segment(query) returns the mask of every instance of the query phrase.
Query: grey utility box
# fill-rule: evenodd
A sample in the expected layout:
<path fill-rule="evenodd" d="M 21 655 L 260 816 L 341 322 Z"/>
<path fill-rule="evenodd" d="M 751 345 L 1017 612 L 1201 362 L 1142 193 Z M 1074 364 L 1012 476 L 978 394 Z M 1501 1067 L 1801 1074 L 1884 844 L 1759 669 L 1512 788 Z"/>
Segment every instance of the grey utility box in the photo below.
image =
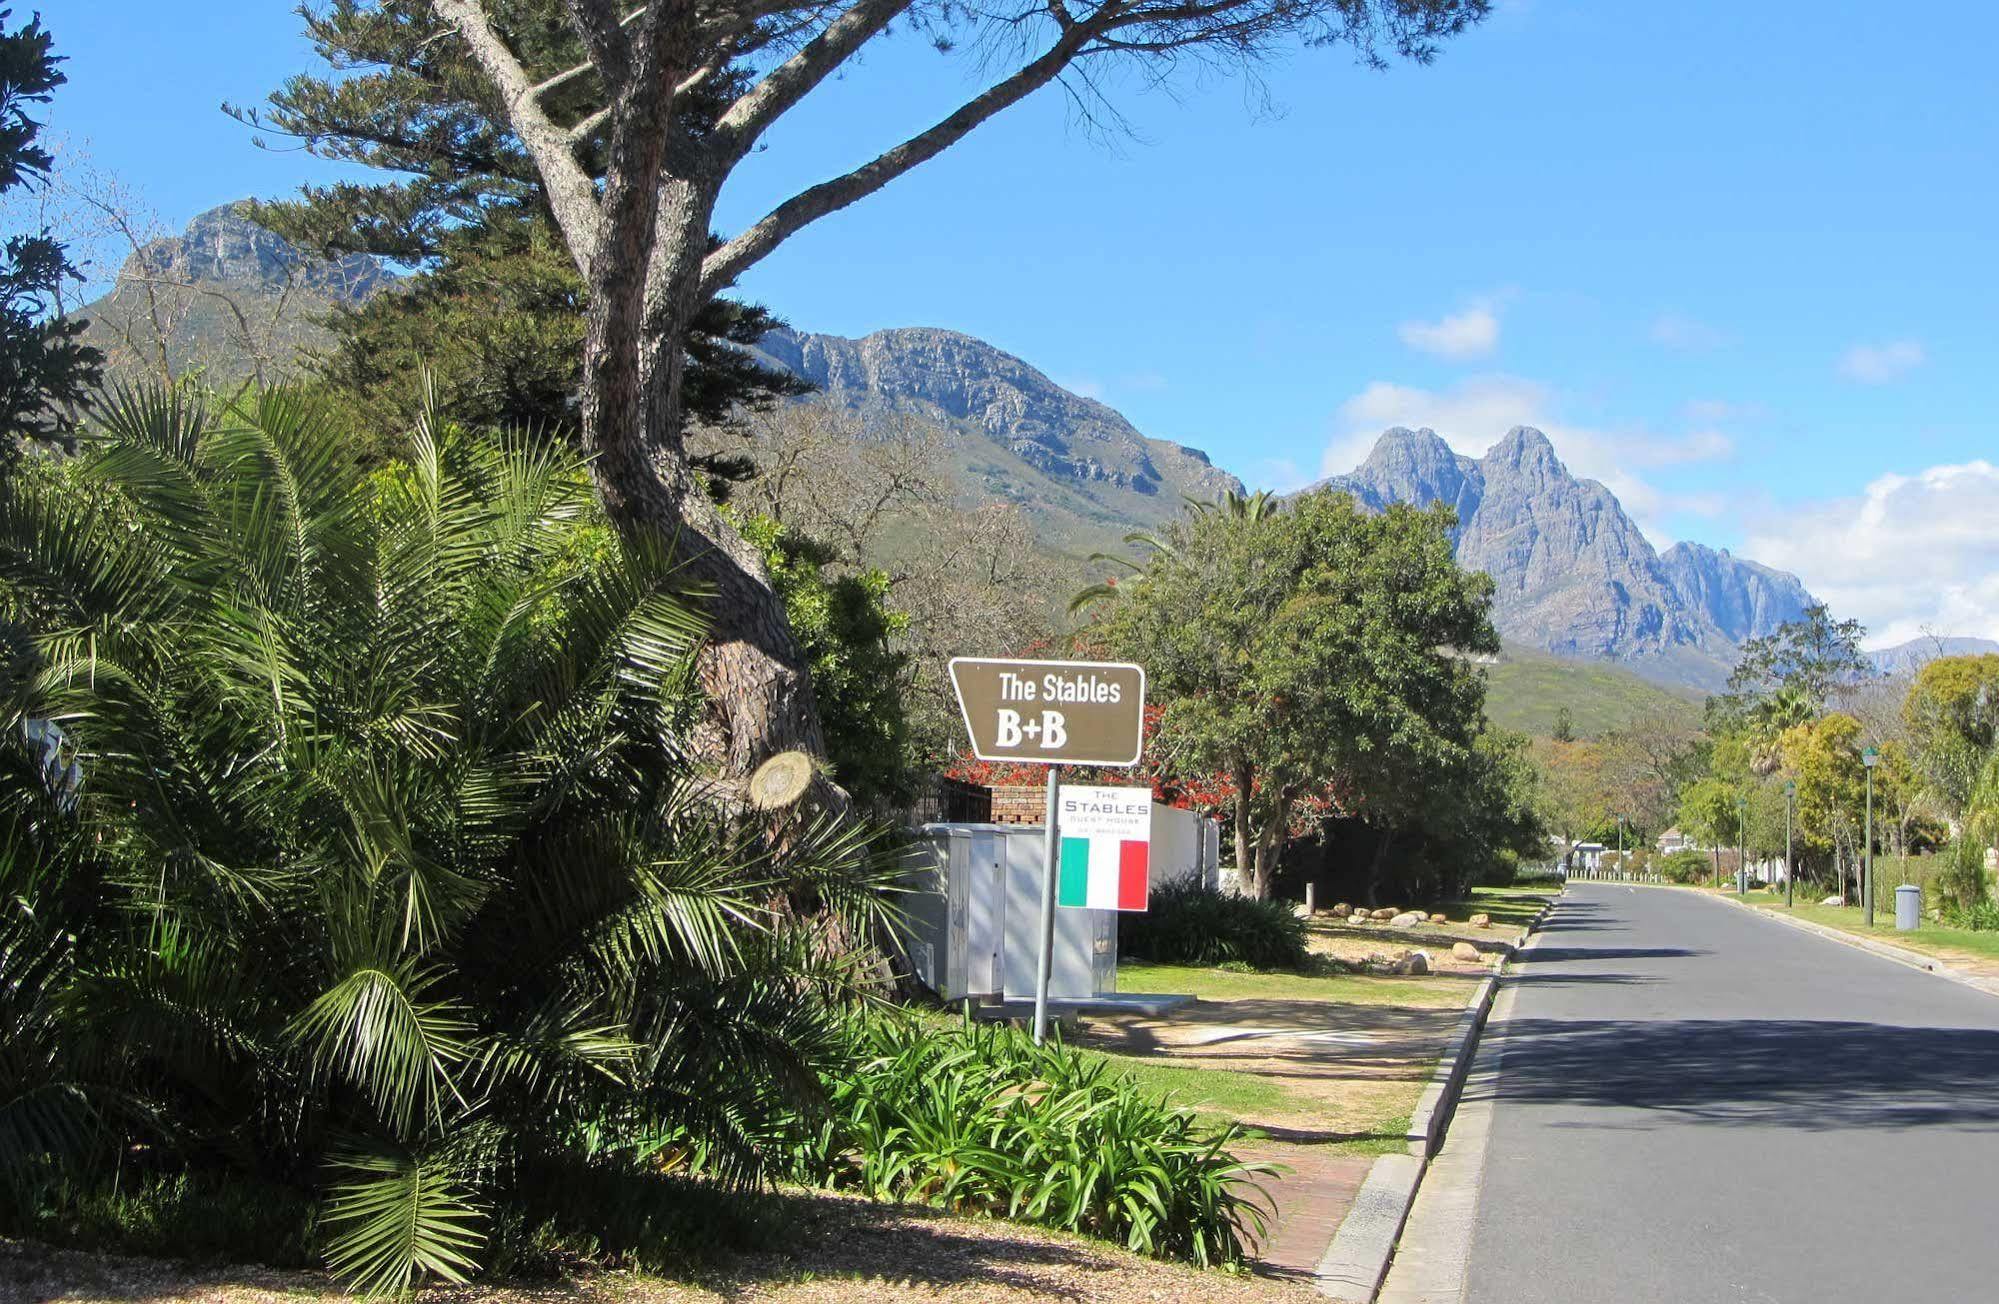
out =
<path fill-rule="evenodd" d="M 914 848 L 908 880 L 911 891 L 898 902 L 909 917 L 911 963 L 918 979 L 947 1000 L 1033 999 L 1039 948 L 1039 917 L 1045 841 L 1040 827 L 957 823 L 925 825 Z M 1085 999 L 1116 990 L 1117 911 L 1057 909 L 1050 992 L 1054 999 Z"/>
<path fill-rule="evenodd" d="M 1895 888 L 1895 926 L 1898 931 L 1913 931 L 1921 926 L 1921 889 L 1917 886 L 1904 884 Z"/>
<path fill-rule="evenodd" d="M 983 823 L 933 823 L 919 829 L 903 879 L 908 890 L 896 902 L 908 918 L 910 962 L 918 980 L 947 1000 L 1031 1000 L 1034 994 L 1045 845 L 1042 827 Z M 1119 914 L 1115 911 L 1057 908 L 1050 995 L 1058 1000 L 1085 1000 L 1116 991 Z M 1191 876 L 1211 886 L 1220 884 L 1218 824 L 1189 812 L 1154 804 L 1151 831 L 1150 882 L 1153 887 Z"/>

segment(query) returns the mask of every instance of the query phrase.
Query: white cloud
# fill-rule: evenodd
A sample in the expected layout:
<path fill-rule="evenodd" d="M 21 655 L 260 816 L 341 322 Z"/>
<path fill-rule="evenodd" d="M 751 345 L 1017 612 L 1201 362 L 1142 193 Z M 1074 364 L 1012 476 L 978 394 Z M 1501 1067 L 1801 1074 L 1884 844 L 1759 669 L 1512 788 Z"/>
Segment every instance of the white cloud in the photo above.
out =
<path fill-rule="evenodd" d="M 1860 619 L 1868 628 L 1870 645 L 1885 646 L 1908 641 L 1931 629 L 1945 635 L 1999 638 L 1999 516 L 1991 508 L 1999 498 L 1999 467 L 1982 460 L 1956 465 L 1938 465 L 1913 475 L 1884 475 L 1867 486 L 1860 498 L 1822 502 L 1770 517 L 1752 528 L 1746 552 L 1759 560 L 1794 572 L 1839 615 Z"/>
<path fill-rule="evenodd" d="M 1682 511 L 1719 512 L 1719 501 L 1691 501 L 1659 491 L 1640 471 L 1724 459 L 1733 454 L 1733 442 L 1722 431 L 1706 426 L 1678 436 L 1642 428 L 1606 429 L 1564 419 L 1559 393 L 1540 381 L 1500 374 L 1473 376 L 1445 389 L 1433 390 L 1385 381 L 1375 381 L 1342 403 L 1322 462 L 1324 475 L 1349 472 L 1364 459 L 1383 429 L 1395 425 L 1433 428 L 1457 451 L 1477 458 L 1515 425 L 1534 426 L 1548 435 L 1565 464 L 1577 475 L 1605 483 L 1654 542 L 1666 542 L 1661 526 L 1665 515 Z"/>
<path fill-rule="evenodd" d="M 1838 368 L 1841 375 L 1850 380 L 1867 384 L 1886 384 L 1902 378 L 1925 362 L 1927 352 L 1918 340 L 1904 339 L 1873 345 L 1855 345 L 1842 355 Z"/>
<path fill-rule="evenodd" d="M 1721 347 L 1731 342 L 1731 338 L 1724 332 L 1708 324 L 1682 314 L 1668 312 L 1657 317 L 1651 325 L 1649 335 L 1654 342 L 1670 349 L 1685 351 L 1705 351 Z"/>
<path fill-rule="evenodd" d="M 1490 300 L 1477 300 L 1459 313 L 1449 314 L 1435 322 L 1408 321 L 1398 327 L 1398 336 L 1410 348 L 1456 360 L 1489 355 L 1497 345 L 1500 325 L 1495 305 Z"/>

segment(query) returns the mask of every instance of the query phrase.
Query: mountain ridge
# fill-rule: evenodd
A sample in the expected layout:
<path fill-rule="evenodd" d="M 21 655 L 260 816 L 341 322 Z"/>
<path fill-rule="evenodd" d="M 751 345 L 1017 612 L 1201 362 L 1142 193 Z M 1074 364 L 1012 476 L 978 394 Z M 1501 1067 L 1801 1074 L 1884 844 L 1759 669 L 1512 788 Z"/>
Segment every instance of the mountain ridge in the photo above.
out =
<path fill-rule="evenodd" d="M 1812 597 L 1793 576 L 1694 542 L 1656 551 L 1607 487 L 1571 474 L 1544 433 L 1517 425 L 1477 459 L 1455 451 L 1433 430 L 1392 427 L 1354 470 L 1313 487 L 1345 489 L 1375 511 L 1393 502 L 1445 502 L 1460 516 L 1454 539 L 1460 559 L 1496 581 L 1495 622 L 1508 642 L 1563 657 L 1616 662 L 1661 683 L 1710 689 L 1724 681 L 1738 646 L 1800 613 Z M 771 332 L 752 351 L 760 360 L 811 380 L 820 392 L 802 402 L 823 402 L 864 418 L 907 414 L 946 432 L 953 494 L 964 509 L 1000 502 L 1019 506 L 1039 546 L 1060 562 L 1047 583 L 1079 579 L 1092 553 L 1122 550 L 1124 535 L 1177 517 L 1185 502 L 1244 492 L 1244 484 L 1197 448 L 1148 436 L 1108 403 L 1073 393 L 1028 362 L 972 335 L 937 327 L 897 327 L 854 338 L 785 329 Z M 159 344 L 141 348 L 148 296 L 168 287 L 179 297 L 164 347 L 175 375 L 197 367 L 216 384 L 283 376 L 326 337 L 317 317 L 391 288 L 398 278 L 369 258 L 315 261 L 229 204 L 202 213 L 181 236 L 151 243 L 133 255 L 111 293 L 82 310 L 117 372 L 159 374 Z"/>
<path fill-rule="evenodd" d="M 1774 631 L 1816 601 L 1796 577 L 1698 543 L 1681 543 L 1659 554 L 1606 485 L 1571 474 L 1543 431 L 1515 425 L 1479 459 L 1460 454 L 1431 428 L 1390 427 L 1355 471 L 1320 481 L 1303 492 L 1342 490 L 1378 511 L 1393 502 L 1444 503 L 1458 511 L 1457 550 L 1462 564 L 1491 574 L 1496 585 L 1494 619 L 1503 637 L 1563 657 L 1618 662 L 1653 680 L 1712 689 L 1724 684 L 1742 642 Z"/>

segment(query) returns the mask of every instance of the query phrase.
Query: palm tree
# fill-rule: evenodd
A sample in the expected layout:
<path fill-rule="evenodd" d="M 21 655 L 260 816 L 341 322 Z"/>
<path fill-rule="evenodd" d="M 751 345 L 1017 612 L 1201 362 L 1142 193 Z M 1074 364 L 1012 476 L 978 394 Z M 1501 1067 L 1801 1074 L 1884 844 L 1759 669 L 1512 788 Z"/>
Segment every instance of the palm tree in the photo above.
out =
<path fill-rule="evenodd" d="M 357 471 L 340 428 L 301 394 L 276 390 L 218 411 L 176 392 L 117 394 L 74 465 L 42 465 L 0 487 L 0 615 L 24 650 L 0 707 L 9 765 L 0 771 L 0 894 L 76 939 L 51 948 L 48 926 L 0 919 L 0 1170 L 101 1163 L 116 1141 L 142 1139 L 158 1163 L 249 1170 L 317 1191 L 329 1264 L 370 1291 L 473 1273 L 491 1234 L 490 1208 L 551 1167 L 680 1147 L 718 1181 L 758 1181 L 778 1159 L 835 1045 L 836 1005 L 858 990 L 849 951 L 823 942 L 882 926 L 888 865 L 867 828 L 821 816 L 749 828 L 702 803 L 685 759 L 703 617 L 667 553 L 604 528 L 579 458 L 553 443 L 473 438 L 426 417 L 389 470 Z M 31 755 L 30 725 L 56 721 L 82 782 L 65 793 Z"/>

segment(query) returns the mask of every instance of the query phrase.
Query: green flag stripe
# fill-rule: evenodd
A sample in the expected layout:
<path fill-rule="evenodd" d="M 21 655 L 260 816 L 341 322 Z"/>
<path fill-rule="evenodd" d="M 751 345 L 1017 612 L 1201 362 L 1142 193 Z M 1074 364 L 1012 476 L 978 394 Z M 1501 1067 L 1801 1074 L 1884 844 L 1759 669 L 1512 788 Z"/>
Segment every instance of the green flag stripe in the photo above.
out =
<path fill-rule="evenodd" d="M 1087 906 L 1089 854 L 1090 843 L 1087 838 L 1066 838 L 1061 838 L 1057 892 L 1058 904 L 1065 907 L 1083 907 Z"/>

